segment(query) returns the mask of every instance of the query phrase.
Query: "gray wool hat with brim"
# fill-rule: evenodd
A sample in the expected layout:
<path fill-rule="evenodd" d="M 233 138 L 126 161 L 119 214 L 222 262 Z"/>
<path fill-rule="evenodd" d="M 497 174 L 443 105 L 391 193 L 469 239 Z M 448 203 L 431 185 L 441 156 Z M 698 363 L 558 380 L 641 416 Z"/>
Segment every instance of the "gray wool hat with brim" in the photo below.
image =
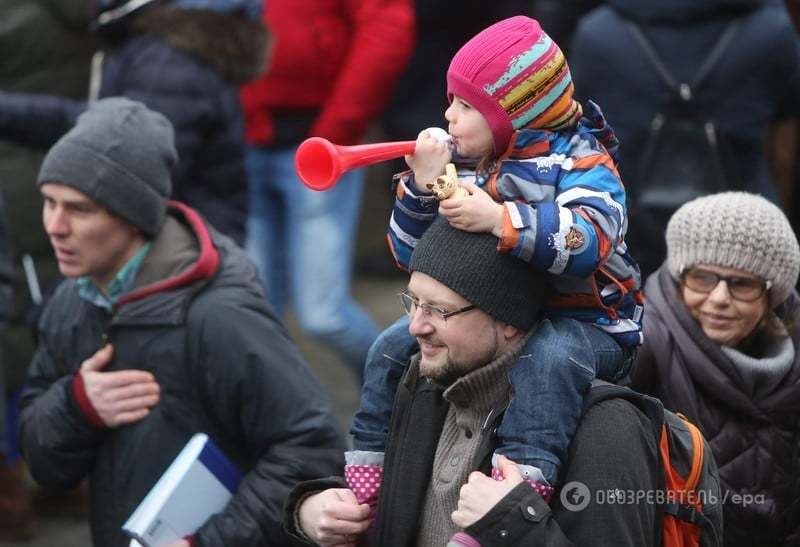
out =
<path fill-rule="evenodd" d="M 144 104 L 121 97 L 114 97 L 95 102 L 79 116 L 75 126 L 50 149 L 44 159 L 37 180 L 38 184 L 58 183 L 74 188 L 115 215 L 135 226 L 146 236 L 151 237 L 158 233 L 164 221 L 166 210 L 166 201 L 172 193 L 172 170 L 178 159 L 172 125 L 163 115 L 147 108 Z"/>
<path fill-rule="evenodd" d="M 421 272 L 435 279 L 496 319 L 527 331 L 535 325 L 540 315 L 547 293 L 545 276 L 534 270 L 521 259 L 497 251 L 498 239 L 491 234 L 467 232 L 451 227 L 445 218 L 439 217 L 427 230 L 414 249 L 409 268 L 411 272 Z"/>
<path fill-rule="evenodd" d="M 743 192 L 725 192 L 697 198 L 681 206 L 669 220 L 666 232 L 667 254 L 667 265 L 670 273 L 675 280 L 679 280 L 683 271 L 697 265 L 711 265 L 741 270 L 771 282 L 769 302 L 771 309 L 784 302 L 792 291 L 800 272 L 800 246 L 788 220 L 779 207 L 759 195 Z"/>

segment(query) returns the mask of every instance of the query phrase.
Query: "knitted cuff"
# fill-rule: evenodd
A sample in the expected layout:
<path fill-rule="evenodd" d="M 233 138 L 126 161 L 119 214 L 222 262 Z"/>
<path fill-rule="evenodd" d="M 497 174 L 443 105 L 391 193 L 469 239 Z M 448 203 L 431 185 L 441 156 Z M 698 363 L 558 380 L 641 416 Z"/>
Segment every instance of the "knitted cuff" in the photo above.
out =
<path fill-rule="evenodd" d="M 530 486 L 540 494 L 546 503 L 549 503 L 552 497 L 554 490 L 554 488 L 544 482 L 538 482 L 531 480 L 525 480 Z M 493 467 L 491 474 L 492 479 L 499 481 L 504 480 L 503 473 L 497 468 Z"/>
<path fill-rule="evenodd" d="M 72 379 L 71 388 L 73 397 L 78 407 L 89 424 L 95 428 L 100 429 L 105 429 L 107 427 L 91 402 L 86 392 L 82 376 L 80 372 L 76 372 Z"/>
<path fill-rule="evenodd" d="M 385 454 L 384 452 L 360 450 L 353 450 L 344 452 L 345 459 L 345 463 L 349 465 L 375 465 L 382 467 L 384 462 Z"/>

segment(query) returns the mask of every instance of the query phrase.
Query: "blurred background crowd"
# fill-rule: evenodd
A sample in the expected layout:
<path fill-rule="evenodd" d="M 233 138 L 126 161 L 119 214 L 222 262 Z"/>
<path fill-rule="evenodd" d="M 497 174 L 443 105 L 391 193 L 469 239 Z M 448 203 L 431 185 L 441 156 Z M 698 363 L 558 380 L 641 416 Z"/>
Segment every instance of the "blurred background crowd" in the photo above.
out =
<path fill-rule="evenodd" d="M 392 205 L 391 175 L 406 168 L 401 159 L 350 172 L 329 192 L 316 193 L 304 188 L 294 174 L 293 154 L 301 140 L 316 134 L 341 145 L 414 139 L 421 128 L 444 125 L 446 69 L 455 51 L 481 28 L 513 14 L 532 15 L 567 54 L 578 98 L 597 102 L 620 138 L 620 171 L 629 194 L 629 245 L 647 277 L 663 263 L 665 221 L 680 203 L 654 203 L 645 198 L 647 143 L 658 117 L 688 107 L 638 39 L 630 23 L 642 31 L 675 82 L 691 83 L 693 114 L 713 125 L 725 187 L 695 191 L 744 190 L 763 195 L 784 210 L 797 234 L 800 219 L 800 179 L 798 123 L 800 83 L 798 36 L 800 4 L 797 0 L 462 0 L 266 0 L 156 0 L 149 2 L 102 0 L 0 0 L 0 377 L 0 545 L 35 544 L 85 545 L 88 541 L 84 486 L 67 493 L 41 491 L 30 482 L 16 444 L 16 404 L 35 345 L 34 324 L 59 276 L 52 250 L 41 226 L 41 198 L 34 182 L 44 151 L 71 127 L 89 100 L 123 94 L 163 113 L 175 125 L 180 162 L 174 178 L 174 197 L 198 209 L 216 227 L 244 246 L 258 267 L 272 305 L 285 316 L 304 356 L 334 397 L 342 429 L 346 430 L 355 407 L 365 354 L 378 332 L 400 315 L 396 294 L 406 284 L 385 246 L 386 225 Z M 733 19 L 735 30 L 707 71 L 702 67 Z"/>

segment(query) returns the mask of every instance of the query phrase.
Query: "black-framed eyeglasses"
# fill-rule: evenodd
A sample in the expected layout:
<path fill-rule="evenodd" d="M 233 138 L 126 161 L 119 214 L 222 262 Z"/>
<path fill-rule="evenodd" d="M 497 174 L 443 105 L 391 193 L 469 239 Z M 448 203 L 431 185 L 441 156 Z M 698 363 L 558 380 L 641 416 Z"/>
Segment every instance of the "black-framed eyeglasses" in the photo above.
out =
<path fill-rule="evenodd" d="M 409 315 L 409 317 L 413 316 L 417 309 L 420 309 L 426 318 L 436 317 L 441 319 L 445 324 L 447 319 L 462 313 L 470 311 L 478 307 L 474 305 L 469 305 L 453 311 L 449 311 L 426 303 L 422 303 L 415 297 L 404 291 L 398 294 L 400 298 L 404 311 Z"/>
<path fill-rule="evenodd" d="M 728 291 L 734 299 L 747 302 L 755 301 L 766 291 L 770 289 L 772 285 L 770 281 L 753 277 L 735 276 L 723 276 L 711 271 L 695 267 L 682 271 L 682 281 L 685 286 L 694 291 L 707 294 L 712 292 L 718 285 L 720 281 L 725 281 Z"/>

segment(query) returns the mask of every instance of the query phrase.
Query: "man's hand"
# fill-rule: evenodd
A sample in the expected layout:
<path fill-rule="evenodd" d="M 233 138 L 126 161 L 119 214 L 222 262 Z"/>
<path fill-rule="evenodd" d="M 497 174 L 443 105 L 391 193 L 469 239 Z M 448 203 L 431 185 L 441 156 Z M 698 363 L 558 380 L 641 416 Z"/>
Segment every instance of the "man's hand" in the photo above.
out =
<path fill-rule="evenodd" d="M 175 542 L 169 544 L 167 547 L 190 547 L 190 543 L 187 541 L 183 539 L 182 539 Z"/>
<path fill-rule="evenodd" d="M 159 402 L 160 387 L 151 373 L 138 370 L 127 370 L 108 372 L 101 371 L 113 360 L 113 345 L 107 344 L 81 364 L 80 371 L 87 397 L 105 425 L 112 428 L 136 422 L 146 417 L 149 409 Z"/>
<path fill-rule="evenodd" d="M 349 489 L 329 489 L 313 495 L 303 500 L 299 508 L 299 521 L 301 529 L 310 539 L 323 546 L 330 546 L 334 545 L 355 547 L 359 535 L 366 531 L 370 523 L 368 516 L 370 509 L 368 504 L 359 504 L 353 492 Z"/>
<path fill-rule="evenodd" d="M 461 487 L 457 508 L 451 515 L 451 519 L 456 526 L 465 529 L 479 520 L 523 480 L 521 473 L 514 462 L 501 455 L 498 460 L 498 467 L 504 476 L 504 480 L 497 481 L 477 471 L 471 473 L 467 483 Z"/>
<path fill-rule="evenodd" d="M 502 236 L 504 206 L 494 201 L 488 193 L 471 183 L 467 183 L 462 186 L 469 192 L 469 196 L 451 198 L 441 201 L 439 205 L 439 213 L 446 218 L 452 227 L 469 232 L 492 233 L 498 238 Z"/>
<path fill-rule="evenodd" d="M 451 152 L 449 144 L 439 140 L 430 134 L 427 130 L 423 130 L 417 137 L 414 153 L 405 157 L 406 162 L 414 173 L 414 191 L 428 192 L 427 184 L 433 183 L 436 178 L 444 173 L 446 164 L 450 162 Z"/>

